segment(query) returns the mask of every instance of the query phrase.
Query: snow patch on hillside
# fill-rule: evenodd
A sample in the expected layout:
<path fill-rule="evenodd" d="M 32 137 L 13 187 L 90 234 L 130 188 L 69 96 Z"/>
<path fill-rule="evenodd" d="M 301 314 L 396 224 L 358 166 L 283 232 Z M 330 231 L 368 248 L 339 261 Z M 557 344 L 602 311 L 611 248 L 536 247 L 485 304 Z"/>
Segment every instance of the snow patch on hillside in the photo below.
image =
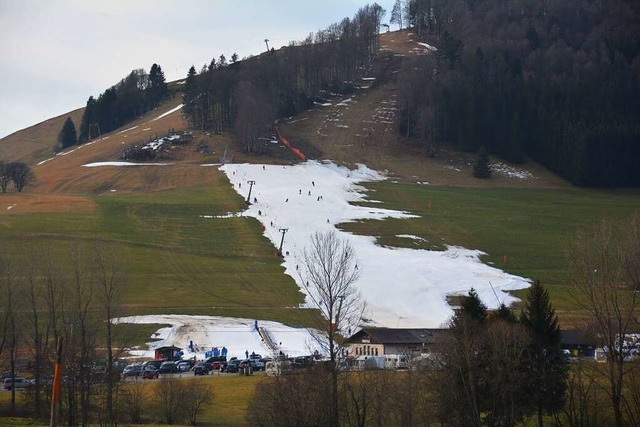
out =
<path fill-rule="evenodd" d="M 155 121 L 160 119 L 181 109 L 184 105 L 185 104 L 181 104 L 176 107 L 162 114 L 151 120 L 151 121 Z"/>
<path fill-rule="evenodd" d="M 466 294 L 472 286 L 489 308 L 497 308 L 500 303 L 510 304 L 516 301 L 507 291 L 529 287 L 529 280 L 509 274 L 480 262 L 483 252 L 450 245 L 443 251 L 435 251 L 377 246 L 375 237 L 354 235 L 340 230 L 338 224 L 369 219 L 382 220 L 389 218 L 410 218 L 415 216 L 406 212 L 356 205 L 368 201 L 361 183 L 386 179 L 383 175 L 362 165 L 353 171 L 331 163 L 310 161 L 295 166 L 228 164 L 221 167 L 238 193 L 246 200 L 250 188 L 249 181 L 255 181 L 251 194 L 251 204 L 243 214 L 258 219 L 264 226 L 264 235 L 272 241 L 275 249 L 279 246 L 282 236 L 280 229 L 286 228 L 283 250 L 285 272 L 301 285 L 299 274 L 304 267 L 303 252 L 313 233 L 334 230 L 354 247 L 361 275 L 357 286 L 367 303 L 366 318 L 371 319 L 371 324 L 390 327 L 439 327 L 454 313 L 447 301 L 447 296 Z"/>

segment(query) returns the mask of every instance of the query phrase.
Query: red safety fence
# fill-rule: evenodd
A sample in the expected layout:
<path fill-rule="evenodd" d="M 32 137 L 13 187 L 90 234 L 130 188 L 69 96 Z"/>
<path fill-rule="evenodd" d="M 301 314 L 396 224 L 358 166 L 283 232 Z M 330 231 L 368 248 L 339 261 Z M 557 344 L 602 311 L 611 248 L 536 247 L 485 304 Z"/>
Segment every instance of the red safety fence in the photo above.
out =
<path fill-rule="evenodd" d="M 304 161 L 306 160 L 306 156 L 298 149 L 292 146 L 288 140 L 283 137 L 280 133 L 278 128 L 276 127 L 275 126 L 275 131 L 279 141 L 288 148 L 302 160 Z"/>

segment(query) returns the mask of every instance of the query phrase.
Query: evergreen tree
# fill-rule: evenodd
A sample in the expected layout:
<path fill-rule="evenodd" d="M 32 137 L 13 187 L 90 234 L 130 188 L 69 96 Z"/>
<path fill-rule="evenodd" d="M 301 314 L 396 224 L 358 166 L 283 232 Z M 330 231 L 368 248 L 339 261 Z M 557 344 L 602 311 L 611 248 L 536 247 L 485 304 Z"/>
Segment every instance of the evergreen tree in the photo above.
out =
<path fill-rule="evenodd" d="M 498 310 L 491 312 L 489 316 L 490 320 L 502 320 L 508 323 L 517 323 L 518 319 L 516 315 L 503 303 L 501 303 Z"/>
<path fill-rule="evenodd" d="M 529 333 L 530 337 L 528 352 L 528 376 L 529 394 L 537 412 L 539 427 L 543 427 L 543 414 L 557 412 L 563 407 L 567 381 L 568 367 L 561 346 L 561 339 L 558 319 L 553 308 L 547 291 L 540 282 L 536 281 L 530 289 L 525 303 L 525 307 L 521 315 L 521 323 Z"/>
<path fill-rule="evenodd" d="M 185 115 L 189 121 L 191 126 L 194 126 L 196 121 L 196 106 L 195 102 L 198 92 L 197 83 L 196 79 L 197 75 L 195 68 L 196 67 L 192 65 L 189 70 L 185 82 L 183 94 L 183 111 Z"/>
<path fill-rule="evenodd" d="M 491 177 L 492 173 L 490 166 L 489 159 L 485 147 L 481 146 L 478 152 L 473 171 L 473 176 L 480 179 L 485 179 Z"/>
<path fill-rule="evenodd" d="M 65 149 L 72 146 L 77 145 L 78 141 L 75 125 L 74 124 L 70 117 L 67 117 L 59 134 L 57 139 L 61 149 Z"/>
<path fill-rule="evenodd" d="M 80 123 L 78 143 L 83 144 L 91 139 L 91 128 L 92 124 L 96 122 L 96 101 L 93 96 L 90 96 L 88 100 Z"/>
<path fill-rule="evenodd" d="M 149 85 L 147 90 L 148 94 L 148 99 L 149 107 L 153 108 L 159 105 L 162 100 L 167 94 L 167 87 L 163 70 L 160 66 L 154 63 L 151 68 L 148 79 L 149 79 Z"/>
<path fill-rule="evenodd" d="M 462 315 L 480 323 L 483 323 L 487 318 L 487 306 L 482 302 L 474 288 L 471 288 L 467 295 L 462 297 L 461 301 L 461 305 L 456 314 L 456 318 Z"/>

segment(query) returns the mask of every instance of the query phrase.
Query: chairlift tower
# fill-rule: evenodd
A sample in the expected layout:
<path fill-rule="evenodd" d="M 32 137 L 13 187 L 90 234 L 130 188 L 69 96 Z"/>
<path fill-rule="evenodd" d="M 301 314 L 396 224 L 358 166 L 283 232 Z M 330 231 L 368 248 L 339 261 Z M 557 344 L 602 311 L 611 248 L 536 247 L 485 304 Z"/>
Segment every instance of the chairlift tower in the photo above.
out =
<path fill-rule="evenodd" d="M 282 228 L 278 230 L 282 233 L 282 236 L 280 244 L 278 251 L 278 255 L 281 257 L 283 256 L 282 251 L 284 239 L 285 235 L 288 230 L 288 228 Z"/>
<path fill-rule="evenodd" d="M 255 180 L 250 180 L 246 182 L 250 185 L 250 190 L 247 197 L 246 202 L 246 204 L 247 206 L 251 204 L 250 200 L 252 188 L 255 183 Z"/>

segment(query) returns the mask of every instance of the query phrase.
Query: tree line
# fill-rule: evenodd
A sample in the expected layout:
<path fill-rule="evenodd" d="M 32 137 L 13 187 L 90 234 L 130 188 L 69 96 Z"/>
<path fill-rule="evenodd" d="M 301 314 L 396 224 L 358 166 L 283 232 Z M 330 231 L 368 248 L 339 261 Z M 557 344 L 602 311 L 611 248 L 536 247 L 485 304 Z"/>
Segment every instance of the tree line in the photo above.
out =
<path fill-rule="evenodd" d="M 189 70 L 184 87 L 184 114 L 191 127 L 208 131 L 236 130 L 244 152 L 263 154 L 267 149 L 261 138 L 270 133 L 274 118 L 289 117 L 310 107 L 314 101 L 331 93 L 345 93 L 353 89 L 355 80 L 367 74 L 378 49 L 378 34 L 385 10 L 377 4 L 361 7 L 352 19 L 347 18 L 309 36 L 300 42 L 293 42 L 276 52 L 274 49 L 257 57 L 237 61 L 237 55 L 229 64 L 223 55 L 207 64 L 198 72 L 193 65 Z"/>
<path fill-rule="evenodd" d="M 583 229 L 567 247 L 568 279 L 576 305 L 587 313 L 582 329 L 606 352 L 603 364 L 584 358 L 569 361 L 562 348 L 558 319 L 547 290 L 537 281 L 530 287 L 519 316 L 503 305 L 490 312 L 473 289 L 459 299 L 454 315 L 445 325 L 428 357 L 407 372 L 379 371 L 339 372 L 332 349 L 330 360 L 305 371 L 285 374 L 259 383 L 248 412 L 248 422 L 260 426 L 301 426 L 430 425 L 477 426 L 550 425 L 578 427 L 604 425 L 637 425 L 640 421 L 640 379 L 637 361 L 630 361 L 629 334 L 637 331 L 637 291 L 640 287 L 640 217 L 614 223 L 605 221 Z M 316 234 L 305 254 L 302 278 L 312 280 L 307 287 L 312 303 L 322 311 L 324 323 L 319 329 L 333 343 L 341 344 L 340 323 L 343 300 L 348 304 L 350 314 L 357 313 L 358 295 L 353 293 L 354 254 L 349 246 L 340 245 L 334 236 Z M 334 277 L 333 271 L 345 272 Z"/>
<path fill-rule="evenodd" d="M 490 152 L 514 163 L 521 163 L 529 156 L 575 184 L 589 186 L 635 186 L 640 184 L 640 170 L 634 165 L 640 154 L 640 101 L 640 77 L 636 71 L 640 62 L 640 39 L 636 36 L 640 30 L 640 5 L 634 1 L 600 2 L 574 0 L 559 2 L 506 0 L 466 0 L 458 2 L 439 0 L 410 0 L 393 16 L 398 24 L 403 17 L 420 39 L 437 44 L 436 54 L 414 58 L 406 62 L 399 78 L 400 109 L 399 132 L 420 142 L 428 153 L 435 153 L 444 143 L 466 151 L 475 151 L 483 145 Z"/>
<path fill-rule="evenodd" d="M 118 128 L 159 105 L 162 100 L 168 95 L 168 91 L 163 70 L 160 66 L 154 63 L 148 73 L 143 69 L 135 69 L 118 83 L 106 90 L 96 98 L 89 96 L 79 127 L 77 138 L 77 144 L 82 144 L 103 134 Z M 59 140 L 62 149 L 74 144 L 73 134 L 77 132 L 71 131 L 68 118 L 63 127 Z"/>
<path fill-rule="evenodd" d="M 0 159 L 0 189 L 2 193 L 6 193 L 11 182 L 16 192 L 22 192 L 25 186 L 32 184 L 35 180 L 36 176 L 29 166 L 22 162 L 5 162 Z"/>
<path fill-rule="evenodd" d="M 114 363 L 124 349 L 126 339 L 111 321 L 121 313 L 121 299 L 127 280 L 126 268 L 120 259 L 117 248 L 99 243 L 88 247 L 77 247 L 60 251 L 38 248 L 33 244 L 11 244 L 4 243 L 0 255 L 0 355 L 8 364 L 10 377 L 15 377 L 19 360 L 28 359 L 34 380 L 33 388 L 27 391 L 28 402 L 21 409 L 41 419 L 47 417 L 49 413 L 55 343 L 62 336 L 64 344 L 64 374 L 61 398 L 63 424 L 74 426 L 100 422 L 104 425 L 113 425 L 117 419 L 117 394 L 119 373 L 114 369 Z M 12 388 L 8 411 L 13 414 L 18 414 L 15 389 Z"/>

